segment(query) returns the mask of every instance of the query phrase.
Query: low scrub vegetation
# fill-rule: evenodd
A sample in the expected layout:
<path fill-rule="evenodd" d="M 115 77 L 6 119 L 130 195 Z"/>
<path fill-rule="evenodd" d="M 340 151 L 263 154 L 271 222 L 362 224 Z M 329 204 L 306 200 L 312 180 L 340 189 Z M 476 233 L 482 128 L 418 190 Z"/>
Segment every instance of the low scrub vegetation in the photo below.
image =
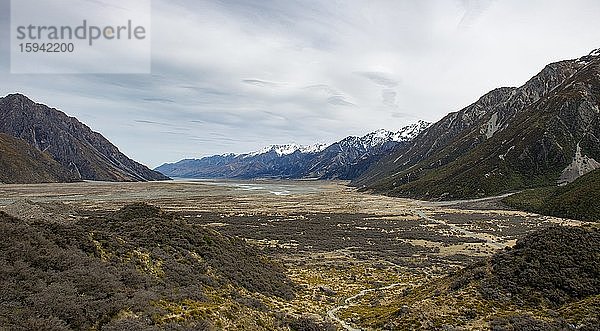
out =
<path fill-rule="evenodd" d="M 239 239 L 228 237 L 202 227 L 188 224 L 155 207 L 143 204 L 134 204 L 115 212 L 95 213 L 80 221 L 63 224 L 34 220 L 24 221 L 0 212 L 0 233 L 4 234 L 0 246 L 0 329 L 21 330 L 65 330 L 76 329 L 117 330 L 188 329 L 199 330 L 211 328 L 212 321 L 209 315 L 197 314 L 186 320 L 167 318 L 171 312 L 160 302 L 194 302 L 201 306 L 210 306 L 216 290 L 219 294 L 219 300 L 226 300 L 236 309 L 245 309 L 259 316 L 265 315 L 263 304 L 228 296 L 237 289 L 263 296 L 284 300 L 294 298 L 293 284 L 285 275 L 282 267 L 269 261 L 255 249 Z"/>
<path fill-rule="evenodd" d="M 376 311 L 363 306 L 354 307 L 351 311 L 363 317 L 359 324 L 381 329 L 407 329 L 446 330 L 463 329 L 520 330 L 600 330 L 600 304 L 600 266 L 597 261 L 600 254 L 600 228 L 553 227 L 534 232 L 517 241 L 514 247 L 503 250 L 485 261 L 478 262 L 451 275 L 414 288 L 405 290 L 388 304 L 380 306 Z"/>

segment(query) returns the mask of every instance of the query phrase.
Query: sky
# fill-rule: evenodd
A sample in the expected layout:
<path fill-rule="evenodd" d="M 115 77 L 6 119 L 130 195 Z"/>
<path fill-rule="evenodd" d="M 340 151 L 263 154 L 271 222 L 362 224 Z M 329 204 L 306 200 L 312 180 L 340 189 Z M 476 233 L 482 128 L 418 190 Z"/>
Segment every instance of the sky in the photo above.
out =
<path fill-rule="evenodd" d="M 492 89 L 503 86 L 520 86 L 549 63 L 583 56 L 600 46 L 600 0 L 555 1 L 549 0 L 512 1 L 474 0 L 407 1 L 401 0 L 301 0 L 152 0 L 151 47 L 151 74 L 10 74 L 10 0 L 0 0 L 0 95 L 18 92 L 77 118 L 106 137 L 128 156 L 152 168 L 167 162 L 216 154 L 250 152 L 271 144 L 297 143 L 301 144 L 330 143 L 350 135 L 362 135 L 380 128 L 395 130 L 419 120 L 435 122 L 447 114 L 467 106 Z"/>

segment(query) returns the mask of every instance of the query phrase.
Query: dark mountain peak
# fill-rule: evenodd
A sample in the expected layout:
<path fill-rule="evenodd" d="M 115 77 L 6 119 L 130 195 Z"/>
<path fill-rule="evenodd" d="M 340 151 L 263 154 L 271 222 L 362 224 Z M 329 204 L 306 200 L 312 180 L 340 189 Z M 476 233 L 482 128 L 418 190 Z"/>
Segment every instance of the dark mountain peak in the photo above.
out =
<path fill-rule="evenodd" d="M 16 100 L 23 101 L 34 102 L 26 96 L 20 93 L 11 93 L 13 94 L 8 94 L 7 96 L 3 97 L 8 100 Z"/>
<path fill-rule="evenodd" d="M 35 105 L 36 103 L 23 94 L 18 93 L 8 94 L 8 95 L 4 97 L 0 97 L 0 104 L 6 105 L 10 105 L 13 107 L 19 107 L 22 111 Z M 0 112 L 4 112 L 8 111 L 8 107 L 0 107 Z"/>
<path fill-rule="evenodd" d="M 169 178 L 144 166 L 130 159 L 122 153 L 104 137 L 73 117 L 69 117 L 61 111 L 33 101 L 23 94 L 15 93 L 0 99 L 0 131 L 16 138 L 22 139 L 38 150 L 48 153 L 55 160 L 70 171 L 77 179 L 113 181 L 131 181 L 164 180 Z"/>

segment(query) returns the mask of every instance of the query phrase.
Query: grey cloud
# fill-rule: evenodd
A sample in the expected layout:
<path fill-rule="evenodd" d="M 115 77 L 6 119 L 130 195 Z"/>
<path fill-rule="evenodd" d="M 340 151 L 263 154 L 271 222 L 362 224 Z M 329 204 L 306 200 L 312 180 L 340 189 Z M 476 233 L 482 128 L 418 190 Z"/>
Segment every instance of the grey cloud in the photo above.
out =
<path fill-rule="evenodd" d="M 274 88 L 281 86 L 282 84 L 267 81 L 255 79 L 245 79 L 241 81 L 246 84 L 257 86 L 261 87 Z"/>
<path fill-rule="evenodd" d="M 0 49 L 6 56 L 0 57 L 0 94 L 20 92 L 78 118 L 107 137 L 129 155 L 151 166 L 184 158 L 229 152 L 242 153 L 275 143 L 333 141 L 348 135 L 360 135 L 379 128 L 395 129 L 420 119 L 435 121 L 447 113 L 464 107 L 494 87 L 521 84 L 548 63 L 580 56 L 599 46 L 597 36 L 589 31 L 600 31 L 600 21 L 593 13 L 600 12 L 600 2 L 592 0 L 556 1 L 405 1 L 290 1 L 153 0 L 152 40 L 153 44 L 152 75 L 9 75 L 9 1 L 0 0 Z M 75 7 L 68 15 L 78 14 Z M 457 28 L 458 24 L 471 29 Z"/>
<path fill-rule="evenodd" d="M 388 77 L 387 76 L 386 74 L 378 72 L 361 72 L 356 74 L 360 75 L 370 80 L 376 84 L 386 87 L 394 87 L 398 86 L 399 82 Z"/>
<path fill-rule="evenodd" d="M 141 120 L 137 119 L 133 121 L 136 123 L 143 124 L 147 124 L 157 126 L 170 127 L 174 127 L 180 129 L 182 129 L 177 126 L 173 126 L 175 125 L 166 122 L 162 122 L 149 120 Z"/>
<path fill-rule="evenodd" d="M 333 96 L 329 98 L 328 99 L 328 103 L 332 105 L 339 106 L 355 106 L 354 104 L 346 100 L 339 96 Z"/>
<path fill-rule="evenodd" d="M 317 84 L 313 85 L 307 86 L 302 89 L 316 93 L 324 97 L 329 105 L 338 106 L 356 106 L 355 104 L 347 100 L 345 96 L 341 92 L 334 88 L 326 84 Z"/>
<path fill-rule="evenodd" d="M 231 94 L 225 91 L 221 91 L 213 88 L 184 85 L 180 85 L 179 88 L 194 91 L 201 94 L 206 94 L 224 96 L 230 95 Z"/>
<path fill-rule="evenodd" d="M 142 120 L 136 120 L 134 121 L 138 123 L 151 124 L 162 125 L 165 123 L 154 122 L 156 121 Z"/>
<path fill-rule="evenodd" d="M 314 84 L 316 85 L 312 85 L 304 87 L 304 89 L 312 91 L 318 91 L 323 92 L 328 94 L 333 95 L 339 94 L 339 92 L 330 86 L 325 84 Z"/>
<path fill-rule="evenodd" d="M 382 89 L 382 94 L 383 104 L 390 106 L 396 106 L 396 102 L 397 92 L 393 90 L 389 89 L 384 89 L 383 91 Z"/>
<path fill-rule="evenodd" d="M 165 103 L 175 103 L 175 101 L 170 99 L 162 98 L 145 98 L 142 100 L 150 102 Z"/>
<path fill-rule="evenodd" d="M 484 14 L 486 10 L 488 10 L 490 6 L 492 6 L 495 0 L 460 0 L 465 10 L 465 12 L 459 23 L 459 28 L 470 28 L 476 23 L 480 16 Z"/>

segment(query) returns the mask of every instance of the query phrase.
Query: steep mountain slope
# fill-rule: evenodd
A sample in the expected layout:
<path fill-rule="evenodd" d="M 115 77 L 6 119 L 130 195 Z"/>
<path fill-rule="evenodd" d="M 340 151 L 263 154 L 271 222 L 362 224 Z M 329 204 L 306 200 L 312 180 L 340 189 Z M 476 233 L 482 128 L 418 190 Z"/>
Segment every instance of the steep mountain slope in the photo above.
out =
<path fill-rule="evenodd" d="M 37 149 L 48 153 L 59 163 L 68 169 L 76 178 L 90 180 L 125 181 L 167 180 L 168 178 L 128 158 L 99 133 L 94 132 L 75 118 L 70 117 L 58 110 L 34 102 L 21 94 L 12 94 L 0 99 L 0 132 L 25 140 Z"/>
<path fill-rule="evenodd" d="M 350 179 L 355 178 L 367 169 L 370 165 L 391 152 L 406 147 L 411 140 L 427 127 L 429 123 L 421 121 L 395 132 L 380 130 L 368 134 L 362 137 L 348 137 L 329 146 L 321 144 L 310 146 L 300 146 L 295 144 L 285 145 L 273 145 L 256 152 L 241 155 L 229 154 L 206 157 L 198 160 L 183 160 L 173 164 L 166 164 L 155 169 L 172 177 L 203 178 L 303 178 L 336 179 Z"/>
<path fill-rule="evenodd" d="M 487 196 L 511 190 L 570 181 L 599 165 L 594 161 L 600 159 L 600 127 L 598 110 L 600 95 L 600 54 L 594 52 L 577 60 L 563 61 L 551 64 L 520 88 L 502 88 L 490 92 L 473 104 L 458 112 L 450 114 L 417 137 L 409 150 L 392 155 L 363 175 L 354 184 L 365 189 L 386 194 L 431 199 L 449 199 Z"/>
<path fill-rule="evenodd" d="M 11 184 L 24 184 L 48 182 L 64 182 L 75 181 L 76 179 L 68 170 L 54 160 L 48 155 L 37 150 L 22 140 L 0 133 L 0 183 Z"/>

